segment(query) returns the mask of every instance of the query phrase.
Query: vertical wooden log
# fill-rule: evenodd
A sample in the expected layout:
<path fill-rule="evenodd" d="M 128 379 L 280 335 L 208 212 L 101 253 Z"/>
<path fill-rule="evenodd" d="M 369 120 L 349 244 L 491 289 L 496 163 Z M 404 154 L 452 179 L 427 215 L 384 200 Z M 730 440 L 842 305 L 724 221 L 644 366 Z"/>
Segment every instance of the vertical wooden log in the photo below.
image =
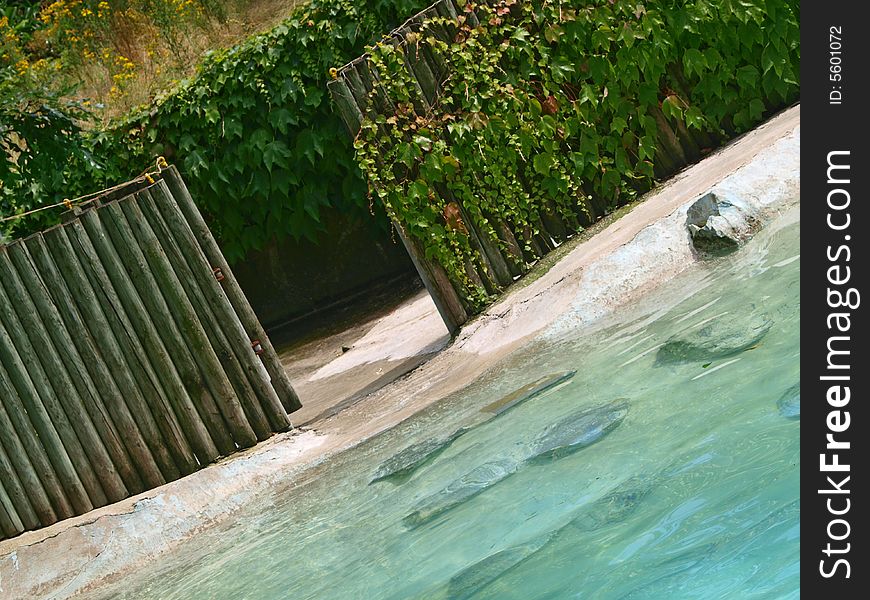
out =
<path fill-rule="evenodd" d="M 238 361 L 234 349 L 228 342 L 220 321 L 216 318 L 211 306 L 205 299 L 199 287 L 199 282 L 187 267 L 186 261 L 153 202 L 149 190 L 138 193 L 134 198 L 122 201 L 120 205 L 129 223 L 141 218 L 147 222 L 168 261 L 172 272 L 177 280 L 184 283 L 178 288 L 191 306 L 213 351 L 243 410 L 244 416 L 259 441 L 267 439 L 271 434 L 270 426 L 261 409 L 253 389 Z M 133 210 L 134 205 L 139 211 Z M 250 347 L 246 340 L 245 346 Z"/>
<path fill-rule="evenodd" d="M 474 287 L 482 289 L 488 294 L 495 294 L 495 289 L 489 280 L 484 278 L 485 270 L 478 271 L 472 258 L 466 258 L 464 262 L 465 272 L 466 275 Z M 471 298 L 462 292 L 460 292 L 466 311 L 472 312 L 473 308 Z M 461 282 L 454 281 L 454 286 L 461 290 Z"/>
<path fill-rule="evenodd" d="M 355 64 L 352 64 L 342 71 L 342 76 L 356 104 L 364 115 L 369 118 L 374 118 L 376 115 L 376 111 L 369 98 L 367 89 L 358 72 Z"/>
<path fill-rule="evenodd" d="M 406 44 L 404 41 L 404 37 L 394 33 L 387 41 L 394 46 L 396 53 L 400 54 L 406 69 L 411 76 L 410 79 L 413 85 L 413 91 L 409 94 L 411 103 L 417 115 L 422 116 L 426 114 L 429 105 L 424 92 L 416 78 L 408 58 Z"/>
<path fill-rule="evenodd" d="M 7 247 L 11 263 L 36 309 L 40 321 L 45 325 L 52 343 L 81 401 L 81 406 L 72 406 L 71 411 L 83 410 L 91 419 L 85 423 L 91 425 L 96 440 L 87 444 L 86 449 L 108 500 L 115 503 L 133 493 L 127 486 L 128 482 L 135 491 L 143 490 L 141 478 L 135 469 L 96 387 L 89 374 L 87 367 L 48 292 L 45 282 L 33 264 L 24 243 L 16 243 Z M 10 265 L 0 265 L 0 271 Z"/>
<path fill-rule="evenodd" d="M 477 14 L 472 10 L 466 10 L 467 4 L 461 8 L 457 7 L 458 8 L 457 12 L 464 15 L 467 19 L 467 23 L 470 27 L 475 28 L 480 25 L 480 22 Z"/>
<path fill-rule="evenodd" d="M 700 147 L 681 119 L 678 119 L 676 125 L 676 132 L 678 140 L 685 155 L 691 163 L 697 162 L 701 156 Z"/>
<path fill-rule="evenodd" d="M 209 282 L 197 275 L 207 275 L 217 286 L 212 270 L 207 264 L 198 274 L 188 265 L 188 260 L 196 256 L 189 248 L 181 250 L 164 217 L 170 209 L 163 202 L 159 210 L 154 200 L 160 193 L 159 184 L 136 195 L 136 205 L 156 236 L 178 280 L 185 283 L 183 291 L 193 307 L 210 343 L 235 391 L 246 417 L 260 442 L 272 435 L 271 425 L 262 410 L 261 402 L 267 402 L 268 392 L 272 394 L 287 425 L 286 416 L 274 391 L 264 378 L 265 373 L 256 362 L 251 361 L 252 368 L 250 372 L 241 366 L 246 357 L 242 350 L 249 351 L 252 358 L 257 359 L 244 333 L 235 326 L 237 320 L 230 306 L 229 321 L 223 313 L 218 317 L 219 299 L 212 295 L 206 296 Z M 123 202 L 122 207 L 129 221 L 135 217 L 131 209 L 132 202 Z M 199 249 L 196 245 L 192 251 L 199 254 Z M 218 288 L 218 295 L 226 299 Z"/>
<path fill-rule="evenodd" d="M 89 237 L 107 272 L 139 338 L 151 358 L 154 373 L 172 388 L 163 387 L 168 403 L 174 403 L 179 398 L 186 402 L 176 405 L 184 432 L 196 437 L 188 437 L 186 441 L 193 445 L 201 467 L 221 456 L 237 451 L 229 429 L 225 424 L 212 389 L 197 366 L 190 349 L 186 344 L 145 258 L 117 205 L 112 205 L 120 216 L 121 223 L 105 208 L 89 211 L 81 216 Z M 168 379 L 162 374 L 168 372 L 175 375 Z M 159 328 L 154 319 L 159 319 Z"/>
<path fill-rule="evenodd" d="M 541 217 L 539 215 L 538 218 L 532 220 L 534 227 L 537 232 L 535 236 L 538 242 L 539 246 L 543 249 L 544 255 L 555 249 L 556 245 L 549 232 L 543 224 Z"/>
<path fill-rule="evenodd" d="M 195 237 L 212 268 L 220 268 L 224 276 L 222 283 L 223 289 L 250 340 L 260 340 L 264 351 L 261 358 L 270 377 L 273 386 L 287 413 L 297 410 L 302 406 L 289 380 L 277 354 L 231 270 L 209 229 L 195 205 L 176 168 L 172 166 L 161 173 Z"/>
<path fill-rule="evenodd" d="M 26 451 L 51 501 L 52 509 L 58 518 L 64 519 L 87 510 L 78 511 L 78 507 L 84 508 L 90 503 L 49 414 L 36 391 L 13 341 L 7 331 L 11 317 L 0 314 L 0 393 L 0 399 L 4 404 L 15 431 Z M 0 287 L 0 311 L 9 304 L 5 294 Z M 21 326 L 16 323 L 12 323 L 14 329 Z M 68 496 L 74 496 L 77 500 L 73 502 Z"/>
<path fill-rule="evenodd" d="M 547 202 L 548 210 L 558 217 L 566 231 L 566 239 L 571 237 L 583 229 L 575 212 L 575 207 L 571 206 L 568 208 L 558 207 L 554 201 L 550 200 Z"/>
<path fill-rule="evenodd" d="M 18 535 L 23 532 L 25 528 L 14 507 L 5 489 L 4 481 L 0 480 L 0 535 L 0 540 L 4 536 L 10 538 Z"/>
<path fill-rule="evenodd" d="M 658 140 L 663 149 L 672 156 L 677 164 L 677 168 L 682 168 L 688 164 L 688 160 L 679 143 L 674 132 L 660 108 L 656 104 L 648 107 L 649 112 L 656 122 L 659 130 Z"/>
<path fill-rule="evenodd" d="M 395 113 L 397 107 L 388 95 L 380 81 L 377 73 L 373 71 L 365 55 L 357 62 L 355 62 L 355 71 L 364 87 L 367 93 L 375 92 L 371 97 L 374 112 L 386 115 Z"/>
<path fill-rule="evenodd" d="M 57 522 L 58 518 L 49 495 L 62 499 L 58 503 L 67 507 L 68 513 L 72 516 L 72 509 L 65 497 L 59 482 L 36 432 L 27 418 L 16 392 L 1 361 L 0 363 L 0 442 L 6 450 L 7 456 L 20 481 L 39 523 L 45 526 Z M 7 409 L 14 411 L 21 411 L 10 415 Z M 27 514 L 26 510 L 22 508 L 22 515 Z"/>
<path fill-rule="evenodd" d="M 199 245 L 165 181 L 159 181 L 150 191 L 158 219 L 164 222 L 172 241 L 177 244 L 188 276 L 197 284 L 207 306 L 211 307 L 218 324 L 223 324 L 223 330 L 239 364 L 255 392 L 272 431 L 284 431 L 290 427 L 290 422 L 277 394 L 267 379 L 268 373 L 255 353 L 238 317 L 215 277 L 208 260 Z M 147 202 L 143 206 L 152 206 Z"/>
<path fill-rule="evenodd" d="M 3 441 L 8 436 L 2 432 L 12 426 L 6 414 L 2 403 L 0 403 L 0 481 L 4 485 L 10 501 L 13 505 L 22 523 L 23 528 L 29 530 L 39 528 L 41 523 L 29 499 Z M 19 460 L 26 460 L 26 454 L 19 455 Z M 20 449 L 12 445 L 14 451 Z M 42 489 L 37 479 L 36 484 Z"/>
<path fill-rule="evenodd" d="M 449 75 L 449 71 L 447 62 L 437 49 L 427 42 L 427 37 L 432 36 L 438 39 L 444 39 L 446 36 L 445 28 L 439 23 L 432 22 L 431 19 L 438 17 L 437 11 L 432 6 L 430 11 L 427 9 L 418 21 L 418 28 L 422 38 L 419 45 L 423 58 L 427 63 L 435 79 L 437 90 L 440 92 L 443 83 Z"/>
<path fill-rule="evenodd" d="M 161 485 L 166 481 L 142 433 L 149 432 L 154 438 L 152 443 L 159 443 L 158 430 L 149 410 L 130 373 L 131 369 L 125 362 L 96 297 L 75 257 L 69 254 L 70 272 L 62 274 L 49 252 L 42 234 L 38 234 L 26 240 L 27 252 L 41 274 L 46 290 L 64 322 L 84 364 L 89 371 L 99 394 L 135 467 L 139 482 L 125 475 L 125 482 L 131 495 Z M 69 286 L 64 282 L 68 278 L 75 278 L 80 302 L 86 305 L 86 310 L 80 313 Z M 137 417 L 147 424 L 143 432 L 138 426 Z M 165 452 L 166 460 L 171 460 Z"/>
<path fill-rule="evenodd" d="M 673 158 L 662 146 L 663 145 L 657 143 L 654 159 L 654 174 L 657 179 L 664 179 L 677 172 L 680 168 Z"/>
<path fill-rule="evenodd" d="M 455 20 L 455 16 L 451 15 L 446 3 L 440 0 L 431 5 L 433 10 L 430 13 L 433 18 L 439 18 L 454 21 L 453 23 L 441 23 L 435 26 L 430 25 L 432 32 L 438 40 L 445 42 L 450 43 L 454 40 L 456 25 Z"/>
<path fill-rule="evenodd" d="M 33 380 L 45 402 L 58 405 L 57 414 L 64 416 L 71 427 L 71 433 L 64 438 L 64 445 L 94 508 L 127 497 L 127 491 L 86 409 L 78 389 L 59 355 L 69 348 L 58 349 L 48 330 L 57 323 L 43 321 L 33 300 L 27 291 L 9 256 L 12 247 L 0 248 L 0 280 L 13 304 L 23 326 L 28 343 L 32 343 L 35 355 L 41 365 L 45 378 L 40 377 Z M 66 426 L 55 422 L 56 426 Z"/>
<path fill-rule="evenodd" d="M 422 97 L 428 106 L 433 106 L 438 93 L 439 85 L 437 78 L 426 61 L 425 56 L 419 44 L 415 42 L 408 42 L 408 38 L 404 32 L 401 34 L 397 34 L 397 40 L 401 42 L 404 49 L 406 67 L 409 72 L 415 79 L 422 93 Z M 409 31 L 408 33 L 417 33 Z"/>
<path fill-rule="evenodd" d="M 438 264 L 428 260 L 421 245 L 415 240 L 407 235 L 400 224 L 394 222 L 394 228 L 409 254 L 416 269 L 435 304 L 451 336 L 455 336 L 461 327 L 469 318 L 460 298 L 443 268 Z"/>
<path fill-rule="evenodd" d="M 346 83 L 341 77 L 328 83 L 327 87 L 342 119 L 350 134 L 351 138 L 354 138 L 360 130 L 363 119 L 363 115 L 356 102 Z"/>
<path fill-rule="evenodd" d="M 585 191 L 581 191 L 579 195 L 576 207 L 573 211 L 573 213 L 577 221 L 577 231 L 581 231 L 595 222 L 594 210 L 590 196 Z"/>
<path fill-rule="evenodd" d="M 568 228 L 560 217 L 554 201 L 552 200 L 545 200 L 543 209 L 541 213 L 542 222 L 551 236 L 559 243 L 564 242 L 568 237 Z"/>
<path fill-rule="evenodd" d="M 508 225 L 502 220 L 491 216 L 489 217 L 501 242 L 506 249 L 505 256 L 512 277 L 517 277 L 522 275 L 528 270 L 523 255 L 522 248 Z"/>
<path fill-rule="evenodd" d="M 528 263 L 532 263 L 540 259 L 546 254 L 546 250 L 542 248 L 538 241 L 539 237 L 535 235 L 533 228 L 526 224 L 522 229 L 521 233 L 518 237 L 523 240 L 523 251 Z M 528 246 L 528 250 L 525 248 Z"/>
<path fill-rule="evenodd" d="M 147 286 L 137 286 L 137 292 L 152 297 L 152 301 L 164 306 L 164 310 L 152 311 L 152 315 L 170 315 L 174 321 L 188 352 L 192 355 L 202 374 L 204 383 L 211 389 L 224 423 L 238 446 L 244 448 L 256 445 L 257 438 L 249 423 L 230 383 L 209 343 L 195 312 L 181 289 L 182 285 L 175 275 L 159 243 L 135 203 L 130 199 L 111 203 L 100 209 L 99 213 L 122 260 L 126 259 L 128 268 L 153 278 L 154 284 Z M 120 202 L 127 202 L 134 217 L 128 220 L 120 206 Z M 222 429 L 223 425 L 215 419 L 215 425 Z M 156 301 L 160 296 L 164 302 Z M 129 244 L 132 239 L 137 244 Z"/>
<path fill-rule="evenodd" d="M 456 202 L 460 209 L 461 218 L 468 228 L 471 245 L 482 257 L 490 279 L 497 283 L 498 288 L 494 292 L 501 291 L 500 287 L 508 285 L 513 281 L 508 265 L 497 244 L 485 231 L 480 231 L 480 227 L 461 203 Z M 448 199 L 453 197 L 449 190 L 445 189 Z"/>
<path fill-rule="evenodd" d="M 74 222 L 59 235 L 52 237 L 45 235 L 46 243 L 67 284 L 78 299 L 78 306 L 87 319 L 91 332 L 107 350 L 104 355 L 124 388 L 132 385 L 126 373 L 132 376 L 135 394 L 127 398 L 133 402 L 136 420 L 164 478 L 169 482 L 196 469 L 220 455 L 180 381 L 176 366 L 180 372 L 184 366 L 183 359 L 170 359 L 125 269 L 96 216 L 96 211 L 91 210 L 82 215 L 82 222 Z M 76 262 L 68 257 L 79 257 Z"/>

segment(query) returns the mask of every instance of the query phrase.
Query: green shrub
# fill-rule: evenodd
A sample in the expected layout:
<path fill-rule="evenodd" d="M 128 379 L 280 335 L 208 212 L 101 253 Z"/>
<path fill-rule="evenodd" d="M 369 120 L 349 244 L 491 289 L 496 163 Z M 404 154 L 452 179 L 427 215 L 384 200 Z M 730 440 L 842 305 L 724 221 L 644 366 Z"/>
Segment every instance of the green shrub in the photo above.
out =
<path fill-rule="evenodd" d="M 352 145 L 339 118 L 335 115 L 325 89 L 331 68 L 353 58 L 369 43 L 424 4 L 418 0 L 381 0 L 367 4 L 348 0 L 316 0 L 298 9 L 283 24 L 232 49 L 213 53 L 204 60 L 195 77 L 154 104 L 92 136 L 92 152 L 105 167 L 91 172 L 76 186 L 82 190 L 132 177 L 153 163 L 155 156 L 162 155 L 178 165 L 200 207 L 205 210 L 229 258 L 236 259 L 276 237 L 316 238 L 321 209 L 327 206 L 364 215 L 369 211 L 364 182 L 353 160 Z"/>
<path fill-rule="evenodd" d="M 51 204 L 114 185 L 152 168 L 156 157 L 162 155 L 179 166 L 197 202 L 206 213 L 231 261 L 277 237 L 315 238 L 320 229 L 320 209 L 329 206 L 365 217 L 370 212 L 364 180 L 354 162 L 352 145 L 325 92 L 331 69 L 360 54 L 367 45 L 426 4 L 421 0 L 377 0 L 363 3 L 349 0 L 315 0 L 296 9 L 281 25 L 230 49 L 212 53 L 204 59 L 195 76 L 153 103 L 102 129 L 75 135 L 88 151 L 87 158 L 77 154 L 54 161 L 54 185 L 40 186 L 38 204 Z M 17 220 L 11 233 L 19 235 L 46 226 L 46 219 L 58 219 L 57 210 L 35 219 Z"/>

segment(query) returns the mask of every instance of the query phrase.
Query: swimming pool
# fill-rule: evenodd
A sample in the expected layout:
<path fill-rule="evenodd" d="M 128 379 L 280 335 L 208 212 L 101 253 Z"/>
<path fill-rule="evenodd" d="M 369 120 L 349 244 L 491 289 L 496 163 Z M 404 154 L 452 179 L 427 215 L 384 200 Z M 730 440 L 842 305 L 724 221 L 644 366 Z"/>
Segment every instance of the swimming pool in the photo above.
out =
<path fill-rule="evenodd" d="M 263 598 L 397 599 L 412 598 L 786 598 L 799 596 L 799 209 L 790 209 L 735 254 L 691 269 L 642 298 L 638 303 L 586 328 L 572 328 L 565 318 L 464 389 L 390 431 L 320 466 L 316 478 L 297 488 L 276 489 L 222 526 L 206 531 L 134 576 L 90 594 L 92 598 L 216 599 Z M 516 394 L 494 409 L 491 405 L 525 385 L 554 374 L 553 385 L 535 395 Z M 371 481 L 404 464 L 405 470 L 394 476 Z"/>

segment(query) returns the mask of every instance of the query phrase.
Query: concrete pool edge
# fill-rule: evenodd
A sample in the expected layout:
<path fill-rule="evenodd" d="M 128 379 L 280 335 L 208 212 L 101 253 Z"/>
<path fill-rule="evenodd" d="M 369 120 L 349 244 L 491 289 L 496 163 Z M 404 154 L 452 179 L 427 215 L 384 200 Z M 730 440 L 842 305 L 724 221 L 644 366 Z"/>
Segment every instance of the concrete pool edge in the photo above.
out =
<path fill-rule="evenodd" d="M 563 323 L 567 327 L 588 323 L 691 266 L 696 260 L 689 249 L 685 225 L 685 208 L 701 194 L 718 186 L 754 186 L 769 180 L 769 185 L 756 207 L 762 221 L 782 208 L 798 184 L 799 108 L 794 106 L 676 177 L 603 231 L 573 248 L 537 280 L 514 290 L 467 326 L 450 347 L 421 367 L 346 410 L 318 424 L 318 430 L 283 434 L 260 446 L 179 481 L 72 520 L 0 543 L 0 596 L 12 598 L 67 598 L 119 578 L 230 515 L 273 485 L 300 485 L 322 461 L 394 426 L 447 395 L 467 385 L 506 354 L 555 322 L 569 310 L 585 316 L 583 322 Z M 577 311 L 578 303 L 586 302 L 585 310 Z"/>

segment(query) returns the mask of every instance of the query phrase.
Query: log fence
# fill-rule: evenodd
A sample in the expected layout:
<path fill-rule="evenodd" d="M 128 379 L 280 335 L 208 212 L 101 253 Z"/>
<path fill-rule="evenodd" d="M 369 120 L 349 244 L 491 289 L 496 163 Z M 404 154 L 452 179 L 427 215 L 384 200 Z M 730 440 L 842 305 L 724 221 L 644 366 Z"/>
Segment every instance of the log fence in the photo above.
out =
<path fill-rule="evenodd" d="M 175 167 L 167 167 L 146 181 L 138 180 L 75 207 L 58 226 L 0 247 L 0 540 L 43 527 L 172 481 L 291 427 L 288 414 L 301 406 L 274 350 Z"/>

